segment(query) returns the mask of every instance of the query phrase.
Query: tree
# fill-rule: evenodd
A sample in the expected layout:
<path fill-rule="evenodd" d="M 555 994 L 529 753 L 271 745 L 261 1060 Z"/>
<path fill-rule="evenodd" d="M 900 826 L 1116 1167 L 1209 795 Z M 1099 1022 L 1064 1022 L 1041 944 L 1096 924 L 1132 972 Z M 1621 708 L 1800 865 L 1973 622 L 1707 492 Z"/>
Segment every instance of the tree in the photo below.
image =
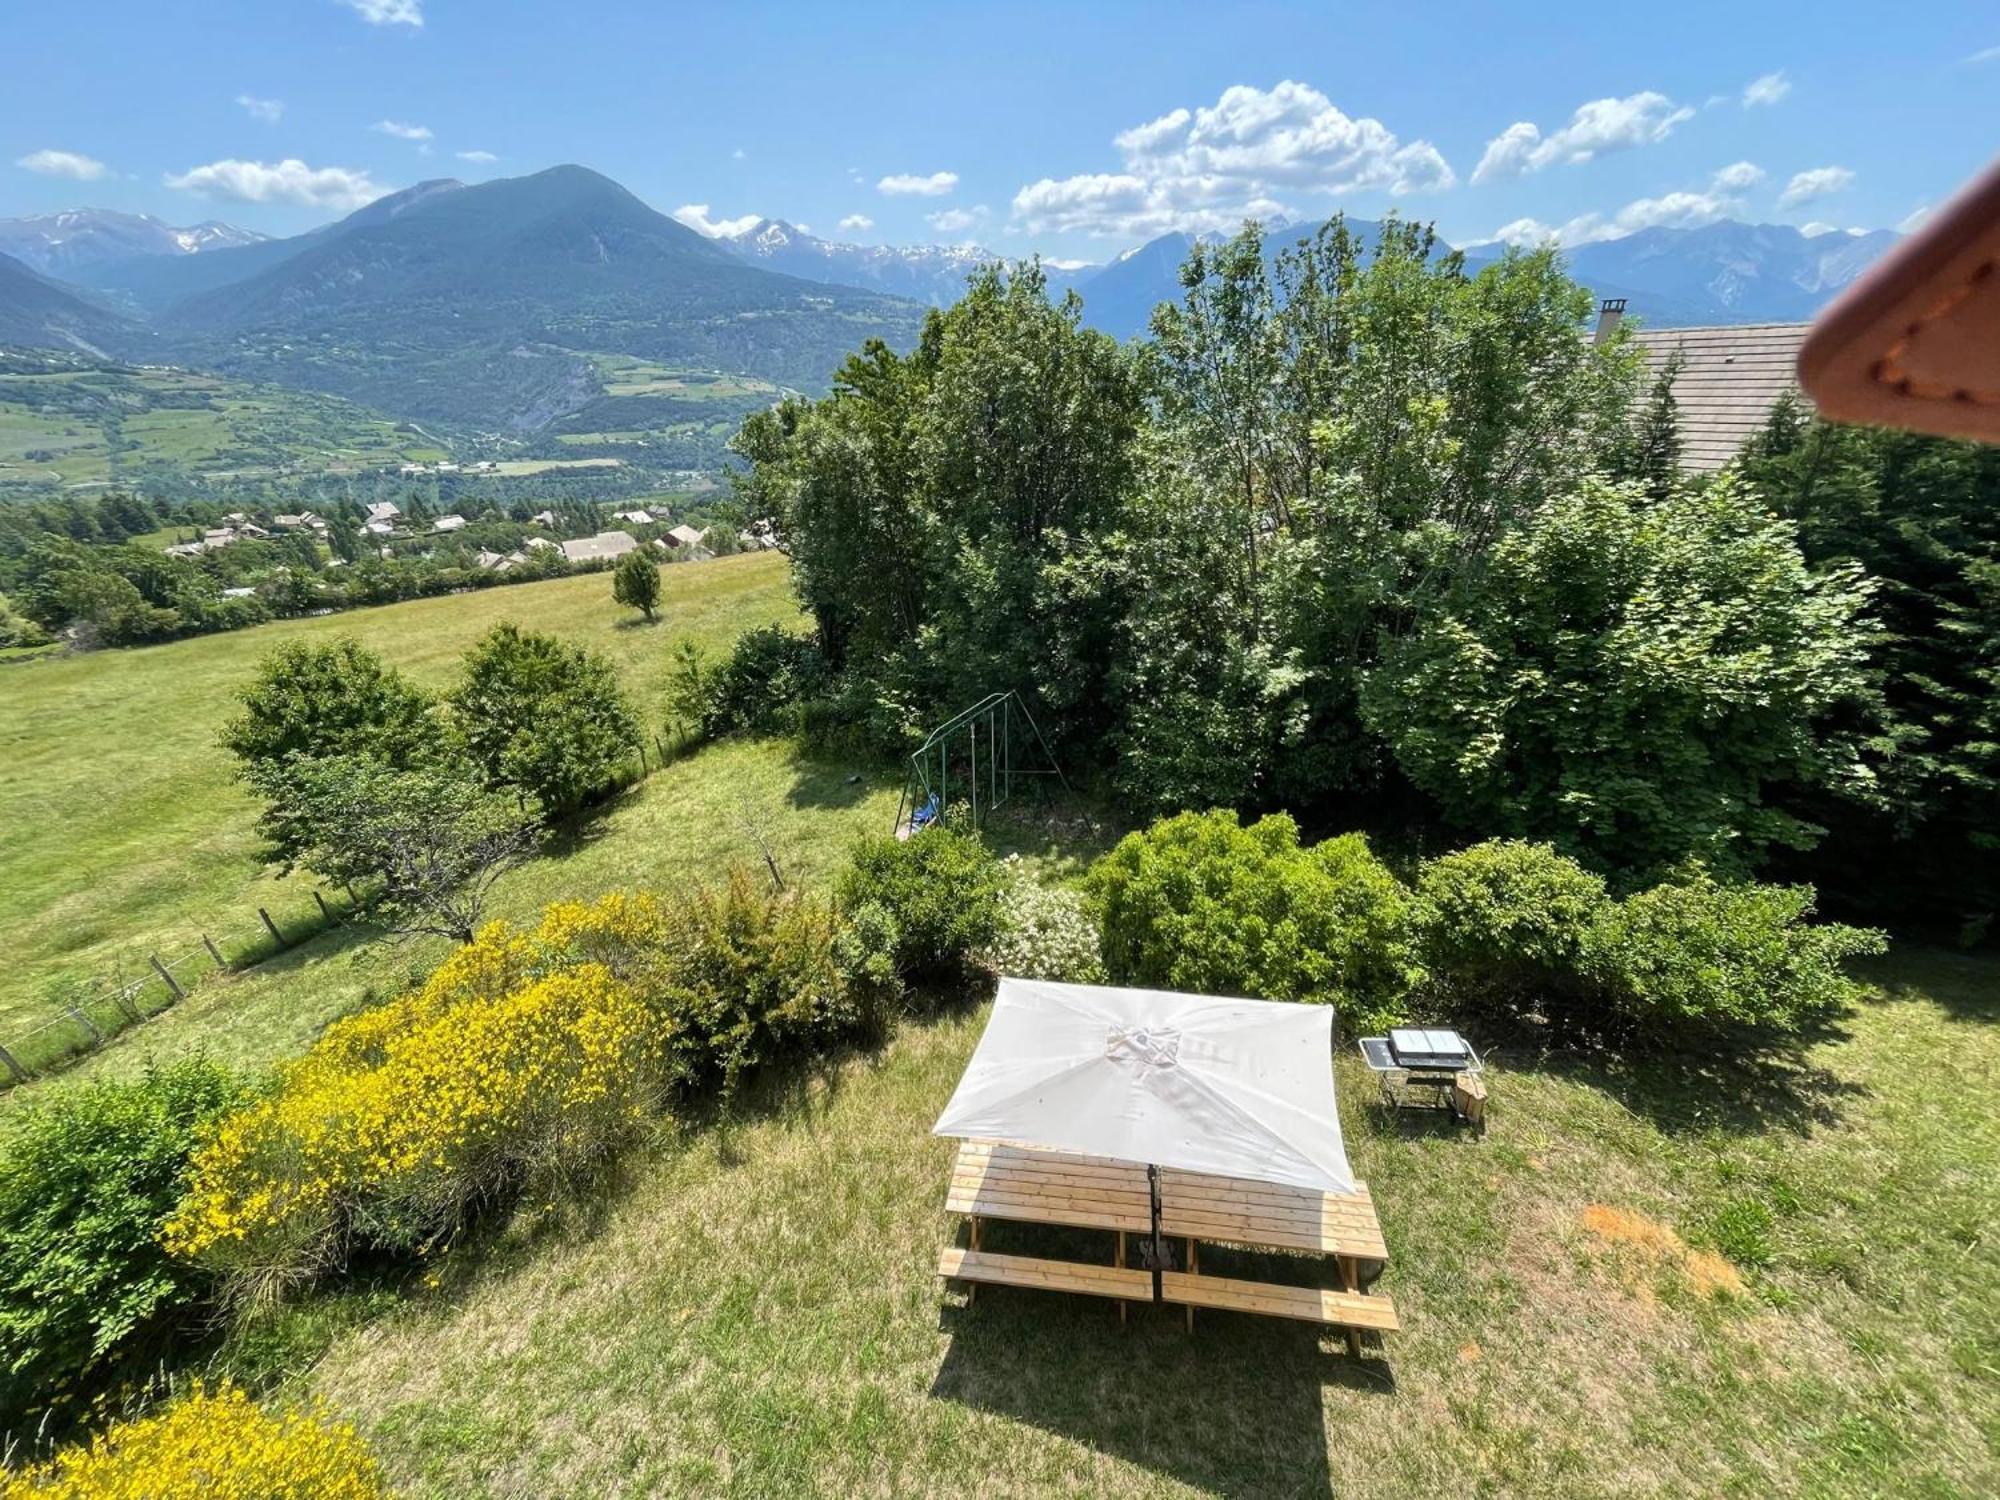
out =
<path fill-rule="evenodd" d="M 658 567 L 642 548 L 625 554 L 616 565 L 613 576 L 613 596 L 616 603 L 641 610 L 647 622 L 654 620 L 661 587 Z"/>
<path fill-rule="evenodd" d="M 313 759 L 293 756 L 274 783 L 281 820 L 298 835 L 297 862 L 330 882 L 381 881 L 372 912 L 397 932 L 435 934 L 470 944 L 478 929 L 486 896 L 498 876 L 533 855 L 539 837 L 536 819 L 506 795 L 481 789 L 455 767 L 394 768 L 364 754 Z"/>
<path fill-rule="evenodd" d="M 245 710 L 223 727 L 221 743 L 239 759 L 239 776 L 262 794 L 267 802 L 259 824 L 270 844 L 269 857 L 289 866 L 305 849 L 312 830 L 293 821 L 283 789 L 296 763 L 362 756 L 388 768 L 403 768 L 450 757 L 454 749 L 431 710 L 433 700 L 351 637 L 321 645 L 299 641 L 285 642 L 264 657 L 255 678 L 239 695 Z"/>
<path fill-rule="evenodd" d="M 639 739 L 639 725 L 608 663 L 594 653 L 508 623 L 497 626 L 466 654 L 462 680 L 449 699 L 470 755 L 491 788 L 511 787 L 538 799 L 545 816 L 561 816 L 577 810 L 611 784 Z"/>
<path fill-rule="evenodd" d="M 737 480 L 747 522 L 768 522 L 792 560 L 795 587 L 815 620 L 822 653 L 874 719 L 865 730 L 891 745 L 970 691 L 1015 689 L 1031 700 L 1054 738 L 1103 730 L 1111 700 L 1104 688 L 1109 655 L 1102 612 L 1071 606 L 1089 579 L 1080 572 L 1059 588 L 1052 577 L 1117 529 L 1129 497 L 1145 396 L 1134 360 L 1106 335 L 1084 327 L 1075 298 L 1052 304 L 1038 265 L 984 268 L 958 305 L 930 314 L 917 348 L 905 357 L 874 341 L 837 372 L 832 396 L 818 402 L 790 401 L 747 420 L 734 446 L 752 467 Z"/>
<path fill-rule="evenodd" d="M 1822 792 L 1797 799 L 1794 811 L 1831 831 L 1809 867 L 1787 873 L 1819 883 L 1833 905 L 1974 938 L 2000 914 L 2000 449 L 1811 420 L 1790 401 L 1781 404 L 1740 460 L 1744 471 L 1778 511 L 1796 521 L 1807 560 L 1820 569 L 1859 564 L 1878 582 L 1872 612 L 1882 627 L 1871 643 L 1870 666 L 1883 687 L 1879 712 L 1848 724 L 1861 735 L 1864 776 L 1838 797 Z"/>
<path fill-rule="evenodd" d="M 1820 831 L 1773 802 L 1786 787 L 1827 785 L 1853 773 L 1856 746 L 1835 716 L 1868 696 L 1866 586 L 1856 568 L 1808 569 L 1791 526 L 1770 513 L 1743 483 L 1728 477 L 1651 502 L 1639 485 L 1588 479 L 1501 539 L 1480 571 L 1463 579 L 1449 601 L 1394 644 L 1364 682 L 1362 709 L 1408 776 L 1461 825 L 1476 831 L 1548 840 L 1598 868 L 1629 879 L 1695 856 L 1724 872 L 1748 873 L 1772 844 L 1809 848 Z"/>
<path fill-rule="evenodd" d="M 424 758 L 435 741 L 437 731 L 429 716 L 433 701 L 374 652 L 350 637 L 323 644 L 289 640 L 265 655 L 253 680 L 238 694 L 245 710 L 224 727 L 221 742 L 249 769 L 298 756 L 314 759 L 338 755 L 367 755 L 392 766 L 406 766 Z"/>

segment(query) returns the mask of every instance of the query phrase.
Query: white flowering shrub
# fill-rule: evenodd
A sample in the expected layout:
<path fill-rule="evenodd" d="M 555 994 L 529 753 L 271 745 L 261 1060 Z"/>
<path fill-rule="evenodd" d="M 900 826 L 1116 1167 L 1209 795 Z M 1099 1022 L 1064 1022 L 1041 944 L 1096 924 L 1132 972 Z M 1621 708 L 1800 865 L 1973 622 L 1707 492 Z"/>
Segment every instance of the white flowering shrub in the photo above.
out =
<path fill-rule="evenodd" d="M 980 957 L 985 965 L 1002 975 L 1078 983 L 1103 983 L 1106 979 L 1097 926 L 1086 911 L 1081 893 L 1069 888 L 1044 887 L 1017 873 L 1002 895 L 999 928 L 991 945 Z"/>

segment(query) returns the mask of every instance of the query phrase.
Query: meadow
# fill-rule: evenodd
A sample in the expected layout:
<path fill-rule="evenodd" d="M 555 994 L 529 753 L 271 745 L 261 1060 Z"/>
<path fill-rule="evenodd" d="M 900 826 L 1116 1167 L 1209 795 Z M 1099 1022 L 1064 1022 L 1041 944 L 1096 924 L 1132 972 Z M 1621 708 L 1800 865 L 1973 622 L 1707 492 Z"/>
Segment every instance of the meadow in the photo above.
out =
<path fill-rule="evenodd" d="M 215 738 L 261 657 L 281 640 L 355 636 L 432 688 L 447 684 L 465 647 L 506 619 L 588 644 L 613 660 L 648 723 L 657 725 L 670 650 L 681 637 L 717 647 L 749 628 L 796 617 L 780 557 L 758 554 L 664 570 L 660 620 L 650 627 L 611 601 L 608 576 L 589 575 L 274 624 L 150 647 L 8 663 L 0 674 L 0 911 L 9 957 L 0 976 L 0 1042 L 45 1013 L 55 990 L 67 983 L 136 972 L 150 951 L 180 953 L 200 934 L 252 930 L 259 905 L 284 919 L 314 911 L 308 886 L 274 877 L 259 859 L 253 807 Z"/>

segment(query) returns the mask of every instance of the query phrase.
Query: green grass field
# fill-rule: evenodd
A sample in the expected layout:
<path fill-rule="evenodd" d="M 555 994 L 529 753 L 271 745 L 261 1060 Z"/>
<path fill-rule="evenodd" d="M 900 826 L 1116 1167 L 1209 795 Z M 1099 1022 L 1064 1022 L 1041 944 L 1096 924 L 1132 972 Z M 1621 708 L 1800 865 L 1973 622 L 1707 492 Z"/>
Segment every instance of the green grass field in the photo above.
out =
<path fill-rule="evenodd" d="M 0 1042 L 42 1016 L 58 983 L 138 971 L 148 952 L 179 953 L 198 943 L 199 934 L 252 931 L 260 904 L 284 919 L 314 910 L 308 887 L 274 880 L 258 862 L 253 803 L 235 783 L 215 735 L 260 659 L 278 640 L 354 635 L 431 687 L 447 683 L 464 648 L 494 624 L 507 619 L 589 644 L 611 657 L 649 722 L 657 723 L 669 649 L 682 636 L 721 646 L 747 628 L 795 617 L 781 557 L 761 553 L 664 571 L 661 619 L 650 627 L 612 601 L 608 576 L 588 575 L 288 622 L 158 646 L 12 663 L 0 672 L 0 926 L 10 949 L 0 980 Z"/>
<path fill-rule="evenodd" d="M 982 1008 L 907 1025 L 888 1049 L 775 1085 L 724 1125 L 658 1144 L 604 1200 L 578 1209 L 529 1207 L 509 1229 L 398 1291 L 377 1286 L 306 1304 L 238 1348 L 356 1420 L 408 1495 L 1087 1495 L 1978 1496 L 2000 1485 L 2000 1258 L 1990 1228 L 2000 1134 L 1991 1106 L 2000 1053 L 1999 964 L 1921 953 L 1882 965 L 1879 995 L 1808 1056 L 1771 1072 L 1609 1068 L 1589 1058 L 1493 1058 L 1490 1128 L 1483 1138 L 1380 1110 L 1358 1061 L 1339 1059 L 1343 1120 L 1357 1173 L 1371 1183 L 1393 1258 L 1379 1288 L 1395 1298 L 1405 1327 L 1356 1364 L 1337 1338 L 1269 1320 L 1205 1313 L 1189 1338 L 1176 1313 L 1142 1308 L 1123 1331 L 1108 1303 L 989 1288 L 968 1308 L 933 1280 L 936 1253 L 959 1231 L 940 1210 L 952 1147 L 928 1133 L 978 1034 Z M 1009 1246 L 1049 1249 L 1049 1234 L 1017 1229 Z M 1110 1255 L 1085 1235 L 1066 1252 Z"/>

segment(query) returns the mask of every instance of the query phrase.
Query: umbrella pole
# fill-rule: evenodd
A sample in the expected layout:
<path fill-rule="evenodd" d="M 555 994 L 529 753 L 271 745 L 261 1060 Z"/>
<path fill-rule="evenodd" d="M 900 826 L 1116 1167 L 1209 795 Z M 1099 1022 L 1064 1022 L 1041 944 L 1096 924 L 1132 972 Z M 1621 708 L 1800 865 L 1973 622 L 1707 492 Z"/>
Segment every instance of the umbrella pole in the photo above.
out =
<path fill-rule="evenodd" d="M 1161 1234 L 1161 1204 L 1158 1167 L 1150 1163 L 1147 1168 L 1149 1189 L 1152 1249 L 1151 1255 L 1153 1303 L 1157 1306 L 1163 1302 L 1162 1273 L 1165 1244 Z"/>

